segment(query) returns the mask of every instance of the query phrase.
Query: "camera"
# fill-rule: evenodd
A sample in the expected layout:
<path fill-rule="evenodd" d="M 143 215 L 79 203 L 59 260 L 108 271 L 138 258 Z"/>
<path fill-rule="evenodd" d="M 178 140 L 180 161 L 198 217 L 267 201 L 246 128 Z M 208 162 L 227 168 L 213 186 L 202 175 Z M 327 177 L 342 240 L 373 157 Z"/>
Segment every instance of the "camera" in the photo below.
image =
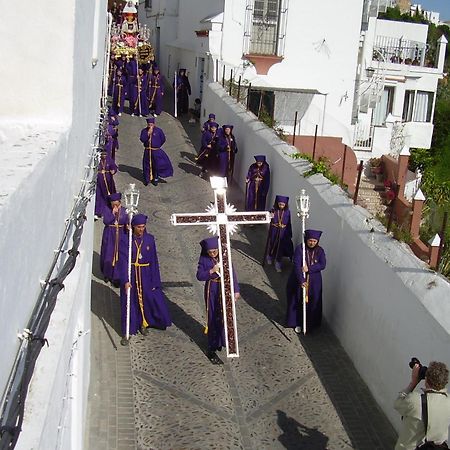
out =
<path fill-rule="evenodd" d="M 418 376 L 419 381 L 425 379 L 426 374 L 427 370 L 427 367 L 422 365 L 417 357 L 412 357 L 410 363 L 409 361 L 409 366 L 412 370 L 416 364 L 420 366 Z"/>

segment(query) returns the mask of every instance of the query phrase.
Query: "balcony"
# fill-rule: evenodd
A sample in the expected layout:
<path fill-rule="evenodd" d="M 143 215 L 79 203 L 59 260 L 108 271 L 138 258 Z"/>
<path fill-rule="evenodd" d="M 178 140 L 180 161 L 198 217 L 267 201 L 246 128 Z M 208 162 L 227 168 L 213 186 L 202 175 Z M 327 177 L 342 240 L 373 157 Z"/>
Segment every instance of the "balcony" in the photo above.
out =
<path fill-rule="evenodd" d="M 437 68 L 437 64 L 433 55 L 430 51 L 429 47 L 426 43 L 400 38 L 396 38 L 388 36 L 377 36 L 374 43 L 373 50 L 372 61 L 381 61 L 381 62 L 423 67 L 432 68 Z"/>

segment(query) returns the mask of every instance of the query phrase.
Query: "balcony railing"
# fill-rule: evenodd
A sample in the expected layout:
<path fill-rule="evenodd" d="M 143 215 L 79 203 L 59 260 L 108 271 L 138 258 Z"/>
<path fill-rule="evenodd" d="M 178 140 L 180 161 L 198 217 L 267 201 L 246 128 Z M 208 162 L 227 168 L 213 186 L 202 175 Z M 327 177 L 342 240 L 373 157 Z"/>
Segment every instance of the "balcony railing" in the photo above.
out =
<path fill-rule="evenodd" d="M 354 130 L 353 149 L 356 150 L 370 151 L 372 150 L 374 131 L 374 126 L 369 124 L 363 123 L 356 123 Z"/>
<path fill-rule="evenodd" d="M 425 43 L 401 38 L 397 38 L 386 36 L 377 36 L 374 44 L 372 60 L 390 63 L 410 65 L 414 66 L 429 67 L 435 68 L 436 66 L 434 59 L 430 53 L 428 45 Z"/>

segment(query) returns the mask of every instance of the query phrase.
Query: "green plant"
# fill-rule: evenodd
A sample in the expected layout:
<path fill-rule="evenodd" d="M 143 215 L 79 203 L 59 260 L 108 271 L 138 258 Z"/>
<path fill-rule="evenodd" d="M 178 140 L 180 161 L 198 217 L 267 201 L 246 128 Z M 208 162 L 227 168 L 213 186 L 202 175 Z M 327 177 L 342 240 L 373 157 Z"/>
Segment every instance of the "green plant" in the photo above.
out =
<path fill-rule="evenodd" d="M 306 159 L 312 164 L 312 168 L 304 174 L 305 178 L 315 174 L 320 173 L 328 179 L 334 184 L 340 184 L 340 178 L 331 171 L 331 164 L 329 159 L 324 157 L 320 157 L 318 161 L 314 161 L 311 156 L 303 153 L 296 153 L 289 155 L 294 159 Z"/>

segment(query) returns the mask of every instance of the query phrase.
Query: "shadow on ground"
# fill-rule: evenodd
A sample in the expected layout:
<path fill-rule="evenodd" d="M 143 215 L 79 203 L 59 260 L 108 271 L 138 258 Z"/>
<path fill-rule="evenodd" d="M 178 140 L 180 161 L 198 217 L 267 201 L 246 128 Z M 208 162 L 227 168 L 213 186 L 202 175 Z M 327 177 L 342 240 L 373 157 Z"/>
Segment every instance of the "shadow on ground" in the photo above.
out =
<path fill-rule="evenodd" d="M 128 173 L 132 178 L 137 180 L 138 181 L 142 182 L 142 170 L 139 168 L 134 167 L 123 164 L 119 164 L 119 168 L 118 166 L 119 171 Z"/>
<path fill-rule="evenodd" d="M 107 323 L 119 337 L 121 334 L 120 311 L 120 296 L 113 289 L 106 285 L 92 279 L 91 290 L 92 288 L 91 308 L 91 312 L 97 316 L 101 321 L 114 346 L 114 341 L 108 328 Z"/>
<path fill-rule="evenodd" d="M 326 450 L 329 438 L 315 428 L 310 428 L 302 424 L 293 418 L 286 415 L 284 411 L 277 410 L 277 423 L 282 432 L 282 434 L 277 438 L 283 447 L 289 450 L 313 450 Z"/>

